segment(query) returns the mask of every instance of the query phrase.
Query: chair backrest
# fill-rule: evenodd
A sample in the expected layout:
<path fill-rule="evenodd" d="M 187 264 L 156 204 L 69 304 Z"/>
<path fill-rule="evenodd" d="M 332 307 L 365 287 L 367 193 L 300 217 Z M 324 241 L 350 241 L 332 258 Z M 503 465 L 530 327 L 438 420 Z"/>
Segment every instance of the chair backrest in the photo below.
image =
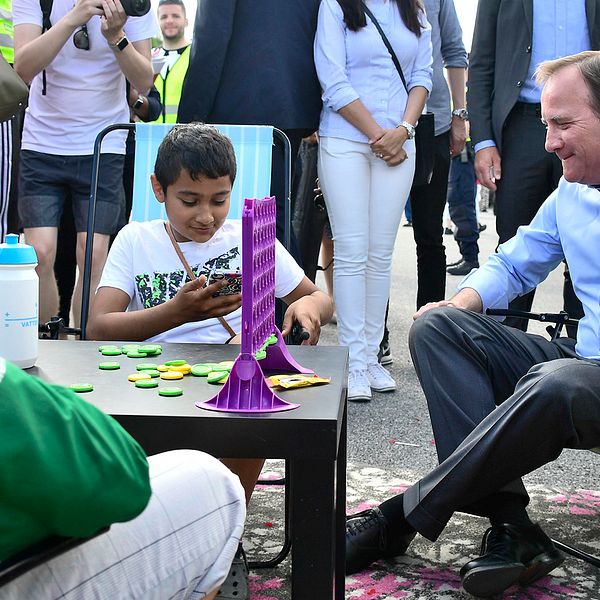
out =
<path fill-rule="evenodd" d="M 290 249 L 290 195 L 291 173 L 291 147 L 289 139 L 283 132 L 270 126 L 222 125 L 212 125 L 231 138 L 236 155 L 238 171 L 232 193 L 229 218 L 241 218 L 245 198 L 262 198 L 270 195 L 271 168 L 273 145 L 277 146 L 282 153 L 284 161 L 284 190 L 285 198 L 283 220 L 278 215 L 278 222 L 283 222 L 284 246 Z M 131 220 L 141 221 L 164 217 L 161 204 L 156 201 L 150 186 L 150 175 L 153 171 L 156 154 L 160 143 L 173 124 L 140 124 L 135 124 L 136 138 L 136 161 L 134 165 L 134 194 Z M 90 298 L 91 265 L 95 224 L 95 217 L 99 172 L 99 161 L 102 142 L 105 136 L 114 130 L 123 129 L 132 130 L 133 124 L 115 124 L 106 128 L 97 135 L 94 146 L 90 203 L 88 214 L 83 280 L 81 315 L 81 339 L 86 339 L 86 332 Z"/>
<path fill-rule="evenodd" d="M 232 192 L 229 218 L 241 219 L 244 198 L 262 198 L 270 195 L 273 136 L 273 127 L 267 126 L 223 125 L 216 124 L 216 128 L 231 139 L 235 151 L 238 169 Z M 133 203 L 131 221 L 145 221 L 153 219 L 166 218 L 164 206 L 156 201 L 150 183 L 150 175 L 153 171 L 159 145 L 168 131 L 172 128 L 172 124 L 136 123 L 136 145 L 134 170 Z"/>

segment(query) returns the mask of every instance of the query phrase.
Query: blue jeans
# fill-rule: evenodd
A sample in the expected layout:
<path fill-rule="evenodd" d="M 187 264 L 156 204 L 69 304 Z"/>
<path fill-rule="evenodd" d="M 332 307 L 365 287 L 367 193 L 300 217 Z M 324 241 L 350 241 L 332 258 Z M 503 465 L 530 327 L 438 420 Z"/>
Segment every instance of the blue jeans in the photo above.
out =
<path fill-rule="evenodd" d="M 469 150 L 466 154 L 466 162 L 462 154 L 451 160 L 447 199 L 451 219 L 456 227 L 454 236 L 458 244 L 463 259 L 470 262 L 477 262 L 479 252 L 478 241 L 479 235 L 475 204 L 476 198 L 476 181 L 474 169 L 474 156 Z"/>

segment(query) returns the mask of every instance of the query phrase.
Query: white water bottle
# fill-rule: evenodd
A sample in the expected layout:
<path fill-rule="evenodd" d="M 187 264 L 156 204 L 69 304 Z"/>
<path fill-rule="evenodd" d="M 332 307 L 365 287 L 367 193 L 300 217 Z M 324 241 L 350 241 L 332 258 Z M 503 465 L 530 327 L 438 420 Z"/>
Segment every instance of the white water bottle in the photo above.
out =
<path fill-rule="evenodd" d="M 30 368 L 36 363 L 38 352 L 38 304 L 39 280 L 35 268 L 37 264 L 37 257 L 33 247 L 19 242 L 19 235 L 7 234 L 5 243 L 0 244 L 0 356 L 23 368 Z"/>

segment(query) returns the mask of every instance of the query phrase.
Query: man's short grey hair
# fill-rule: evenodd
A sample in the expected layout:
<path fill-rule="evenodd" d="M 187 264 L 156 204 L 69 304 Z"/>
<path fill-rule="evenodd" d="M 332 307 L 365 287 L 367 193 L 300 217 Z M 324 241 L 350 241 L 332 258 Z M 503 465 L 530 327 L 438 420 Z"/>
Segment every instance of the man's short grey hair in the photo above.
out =
<path fill-rule="evenodd" d="M 588 89 L 590 106 L 598 118 L 600 118 L 600 51 L 586 51 L 577 54 L 542 62 L 535 71 L 535 81 L 540 85 L 544 85 L 554 74 L 563 69 L 570 66 L 574 66 L 578 68 Z"/>

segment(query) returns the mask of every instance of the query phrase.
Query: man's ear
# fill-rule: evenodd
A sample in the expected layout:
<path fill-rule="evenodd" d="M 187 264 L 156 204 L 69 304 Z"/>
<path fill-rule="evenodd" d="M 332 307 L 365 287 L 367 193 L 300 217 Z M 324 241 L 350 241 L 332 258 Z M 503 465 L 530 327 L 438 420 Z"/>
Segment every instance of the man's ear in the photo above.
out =
<path fill-rule="evenodd" d="M 150 177 L 151 181 L 151 185 L 155 196 L 159 203 L 165 203 L 165 194 L 163 189 L 161 185 L 153 172 Z"/>

